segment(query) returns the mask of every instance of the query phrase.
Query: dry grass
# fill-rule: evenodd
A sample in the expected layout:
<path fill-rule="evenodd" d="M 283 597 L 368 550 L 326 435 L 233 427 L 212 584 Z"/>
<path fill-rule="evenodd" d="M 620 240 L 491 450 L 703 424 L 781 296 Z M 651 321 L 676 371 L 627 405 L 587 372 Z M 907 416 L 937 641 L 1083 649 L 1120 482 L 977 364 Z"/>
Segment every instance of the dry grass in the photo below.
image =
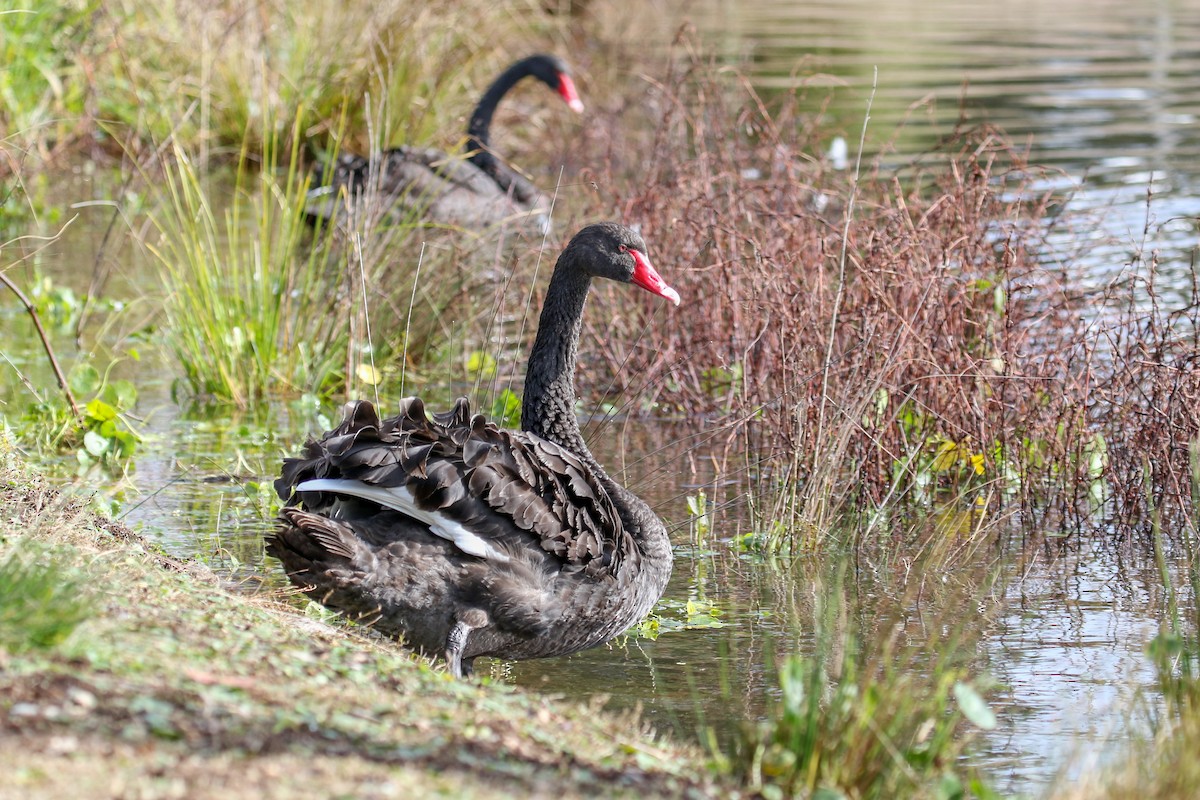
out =
<path fill-rule="evenodd" d="M 1061 199 L 1030 190 L 1037 171 L 995 130 L 961 124 L 937 150 L 897 169 L 864 164 L 862 176 L 834 169 L 819 154 L 823 149 L 815 100 L 800 93 L 769 105 L 743 81 L 691 54 L 677 60 L 648 104 L 660 112 L 651 144 L 633 148 L 619 127 L 606 127 L 611 158 L 596 177 L 606 214 L 639 223 L 662 272 L 685 297 L 680 310 L 656 320 L 646 336 L 647 316 L 610 299 L 584 321 L 597 341 L 615 343 L 585 376 L 595 387 L 613 383 L 625 394 L 680 413 L 722 413 L 729 431 L 753 435 L 767 463 L 766 493 L 779 501 L 769 516 L 805 541 L 814 542 L 841 514 L 956 497 L 995 510 L 1019 510 L 1029 527 L 1072 531 L 1100 529 L 1115 520 L 1128 534 L 1147 525 L 1149 506 L 1196 531 L 1188 442 L 1200 439 L 1200 371 L 1196 354 L 1197 295 L 1182 311 L 1130 303 L 1149 284 L 1153 266 L 1134 264 L 1133 278 L 1099 298 L 1080 294 L 1070 261 L 1060 261 L 1048 240 Z M 849 197 L 858 201 L 846 218 Z"/>
<path fill-rule="evenodd" d="M 412 0 L 295 3 L 228 0 L 200 4 L 187 2 L 135 3 L 128 0 L 73 0 L 56 6 L 24 2 L 3 16 L 6 61 L 19 66 L 10 83 L 0 81 L 6 102 L 0 112 L 0 175 L 37 169 L 38 163 L 74 149 L 120 150 L 140 161 L 169 141 L 200 154 L 203 166 L 210 155 L 236 156 L 247 136 L 260 143 L 300 125 L 316 147 L 339 146 L 364 152 L 370 147 L 408 141 L 447 145 L 457 142 L 480 88 L 522 47 L 552 48 L 558 23 L 534 0 L 505 0 L 499 4 L 473 0 L 454 0 L 434 6 Z M 331 136 L 344 133 L 344 141 L 329 143 Z M 371 120 L 368 112 L 383 109 Z"/>

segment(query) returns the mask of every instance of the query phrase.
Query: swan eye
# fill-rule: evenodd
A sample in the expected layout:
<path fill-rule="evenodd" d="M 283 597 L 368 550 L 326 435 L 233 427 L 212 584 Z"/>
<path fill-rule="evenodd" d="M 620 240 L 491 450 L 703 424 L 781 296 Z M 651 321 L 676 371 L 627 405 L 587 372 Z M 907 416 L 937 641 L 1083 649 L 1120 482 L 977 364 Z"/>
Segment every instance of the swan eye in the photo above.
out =
<path fill-rule="evenodd" d="M 628 252 L 628 246 L 623 243 L 619 245 L 619 251 L 623 253 Z"/>

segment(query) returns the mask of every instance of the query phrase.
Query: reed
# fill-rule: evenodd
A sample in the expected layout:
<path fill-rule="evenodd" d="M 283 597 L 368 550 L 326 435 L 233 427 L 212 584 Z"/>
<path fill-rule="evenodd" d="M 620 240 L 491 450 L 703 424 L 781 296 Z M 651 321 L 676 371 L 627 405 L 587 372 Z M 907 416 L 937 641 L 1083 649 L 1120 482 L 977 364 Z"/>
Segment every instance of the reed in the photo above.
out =
<path fill-rule="evenodd" d="M 160 238 L 147 246 L 163 269 L 165 337 L 181 366 L 188 388 L 196 396 L 222 399 L 244 408 L 273 389 L 320 391 L 342 379 L 350 338 L 343 307 L 353 302 L 342 288 L 344 271 L 330 250 L 328 231 L 310 233 L 303 216 L 308 179 L 300 167 L 296 145 L 301 129 L 292 127 L 291 156 L 281 174 L 252 165 L 249 144 L 243 151 L 231 189 L 198 173 L 193 157 L 177 145 L 164 182 L 164 202 L 154 219 Z M 270 164 L 280 143 L 269 137 L 263 152 Z"/>

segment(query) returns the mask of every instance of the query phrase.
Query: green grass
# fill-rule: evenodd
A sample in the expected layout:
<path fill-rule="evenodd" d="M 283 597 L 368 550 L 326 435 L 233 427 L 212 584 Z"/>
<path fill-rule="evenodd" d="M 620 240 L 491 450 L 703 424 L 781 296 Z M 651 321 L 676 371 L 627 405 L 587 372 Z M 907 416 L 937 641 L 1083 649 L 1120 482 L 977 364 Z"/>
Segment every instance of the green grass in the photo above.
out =
<path fill-rule="evenodd" d="M 232 188 L 199 174 L 190 154 L 177 147 L 165 181 L 165 201 L 155 219 L 161 238 L 149 248 L 162 267 L 165 292 L 165 338 L 176 355 L 192 394 L 247 406 L 275 390 L 323 390 L 344 379 L 351 336 L 346 320 L 353 301 L 346 293 L 345 266 L 334 257 L 327 234 L 311 233 L 303 218 L 307 180 L 294 153 L 282 172 L 251 168 L 249 152 L 244 150 Z M 270 140 L 264 152 L 270 162 L 280 143 Z M 300 131 L 293 129 L 293 146 Z"/>
<path fill-rule="evenodd" d="M 853 617 L 843 596 L 848 565 L 844 562 L 829 582 L 813 579 L 815 604 L 802 628 L 812 628 L 812 643 L 803 652 L 784 655 L 778 669 L 779 696 L 761 720 L 744 721 L 731 747 L 712 746 L 723 769 L 737 776 L 750 790 L 763 797 L 875 798 L 927 797 L 946 798 L 993 796 L 984 780 L 961 764 L 979 730 L 993 728 L 997 720 L 976 687 L 989 679 L 972 674 L 970 638 L 953 619 L 931 624 L 930 630 L 952 630 L 948 635 L 914 643 L 900 627 L 875 632 Z"/>
<path fill-rule="evenodd" d="M 728 797 L 730 789 L 705 774 L 698 750 L 654 737 L 635 717 L 617 717 L 501 686 L 457 681 L 391 644 L 308 618 L 276 598 L 229 592 L 205 566 L 165 558 L 130 531 L 98 519 L 0 459 L 0 515 L 10 526 L 0 544 L 0 558 L 54 549 L 54 570 L 40 570 L 37 586 L 67 587 L 62 575 L 86 575 L 88 617 L 82 620 L 62 604 L 46 606 L 45 616 L 61 618 L 39 649 L 0 649 L 0 754 L 21 753 L 19 763 L 0 755 L 0 797 L 110 796 L 114 785 L 135 796 L 161 796 L 163 776 L 169 774 L 173 794 L 191 797 L 370 797 L 380 792 L 453 797 L 594 797 L 600 786 L 607 797 Z M 68 622 L 76 626 L 74 636 L 61 638 Z"/>
<path fill-rule="evenodd" d="M 86 104 L 87 86 L 83 62 L 94 52 L 94 43 L 90 34 L 93 15 L 101 4 L 98 0 L 41 3 L 30 0 L 9 0 L 0 6 L 0 74 L 0 139 L 18 139 L 38 145 L 35 149 L 47 150 L 52 144 L 67 140 L 87 126 Z"/>
<path fill-rule="evenodd" d="M 63 642 L 90 614 L 82 576 L 63 556 L 46 547 L 26 543 L 23 547 L 11 548 L 0 563 L 0 648 L 15 654 L 38 648 L 50 648 Z"/>
<path fill-rule="evenodd" d="M 471 290 L 483 284 L 475 276 L 473 234 L 424 230 L 415 209 L 399 220 L 382 204 L 374 204 L 312 228 L 304 218 L 309 180 L 298 159 L 300 128 L 294 126 L 287 144 L 269 139 L 261 156 L 270 164 L 279 151 L 292 153 L 279 170 L 258 170 L 249 136 L 231 184 L 199 172 L 194 155 L 176 146 L 154 220 L 160 237 L 147 245 L 161 269 L 164 293 L 162 336 L 180 365 L 190 396 L 245 407 L 272 396 L 308 393 L 327 396 L 342 389 L 372 395 L 379 385 L 402 376 L 401 357 L 419 359 L 443 341 L 478 326 L 479 311 Z M 423 243 L 444 233 L 446 241 L 426 254 Z"/>

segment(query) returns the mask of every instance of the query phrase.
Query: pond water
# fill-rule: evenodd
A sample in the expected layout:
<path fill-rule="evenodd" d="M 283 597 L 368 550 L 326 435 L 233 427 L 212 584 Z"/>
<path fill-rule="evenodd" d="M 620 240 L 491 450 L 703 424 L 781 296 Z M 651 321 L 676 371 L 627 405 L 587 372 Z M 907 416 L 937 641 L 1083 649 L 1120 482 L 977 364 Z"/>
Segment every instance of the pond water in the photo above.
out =
<path fill-rule="evenodd" d="M 813 87 L 836 87 L 827 113 L 854 153 L 870 101 L 866 156 L 882 154 L 883 164 L 898 166 L 930 148 L 953 129 L 961 111 L 970 122 L 995 124 L 1027 150 L 1031 162 L 1055 168 L 1042 186 L 1074 191 L 1073 210 L 1095 210 L 1102 241 L 1089 244 L 1090 263 L 1079 266 L 1093 285 L 1103 285 L 1122 275 L 1135 249 L 1161 251 L 1164 276 L 1179 301 L 1191 287 L 1188 272 L 1200 214 L 1200 82 L 1200 2 L 1157 0 L 1143 3 L 1073 0 L 1048 4 L 1031 0 L 991 3 L 956 0 L 750 0 L 694 0 L 688 3 L 621 4 L 619 24 L 665 43 L 685 20 L 693 24 L 707 47 L 745 69 L 763 93 L 789 91 L 802 84 L 823 100 Z M 1074 233 L 1061 242 L 1069 251 Z"/>
<path fill-rule="evenodd" d="M 1045 185 L 1076 190 L 1074 208 L 1098 212 L 1089 261 L 1073 266 L 1086 281 L 1100 286 L 1123 274 L 1136 248 L 1158 249 L 1179 301 L 1186 299 L 1200 198 L 1195 189 L 1200 169 L 1200 81 L 1200 2 L 1031 2 L 830 2 L 699 0 L 686 4 L 613 2 L 604 25 L 631 27 L 662 49 L 685 19 L 716 52 L 746 68 L 764 91 L 786 91 L 797 74 L 813 85 L 839 86 L 827 111 L 848 141 L 857 141 L 876 68 L 878 73 L 868 132 L 868 152 L 899 166 L 953 126 L 961 104 L 972 119 L 992 121 L 1029 147 L 1031 160 L 1057 168 Z M 1154 565 L 1120 560 L 1111 548 L 1099 545 L 1080 552 L 1018 554 L 1008 563 L 1013 579 L 1000 597 L 942 594 L 923 607 L 889 594 L 895 583 L 872 576 L 846 594 L 857 616 L 901 625 L 916 644 L 939 624 L 941 610 L 953 609 L 977 635 L 977 666 L 1001 682 L 994 703 L 1002 721 L 979 755 L 1002 791 L 1033 794 L 1141 730 L 1127 712 L 1136 696 L 1151 690 L 1154 676 L 1143 649 L 1157 631 L 1165 603 Z M 676 428 L 649 423 L 608 426 L 596 447 L 602 462 L 619 467 L 628 458 L 627 475 L 677 531 L 678 561 L 662 615 L 686 625 L 686 602 L 716 604 L 723 627 L 691 627 L 551 661 L 493 665 L 497 678 L 571 697 L 609 695 L 616 707 L 640 706 L 654 724 L 689 736 L 702 722 L 720 727 L 760 709 L 773 681 L 770 654 L 805 647 L 812 630 L 798 623 L 816 590 L 727 545 L 747 525 L 736 509 L 717 518 L 715 528 L 701 540 L 689 527 L 685 496 L 712 480 Z M 116 370 L 136 380 L 146 443 L 131 481 L 113 488 L 121 515 L 179 555 L 201 557 L 245 586 L 282 585 L 277 565 L 264 559 L 260 538 L 271 525 L 269 487 L 281 458 L 322 425 L 316 407 L 300 401 L 239 419 L 181 410 L 171 399 L 171 367 L 126 359 Z M 83 205 L 69 235 L 42 254 L 44 264 L 60 263 L 59 281 L 84 291 L 112 209 Z M 116 241 L 103 252 L 105 262 L 120 262 L 109 291 L 146 279 L 135 254 Z M 53 385 L 39 351 L 5 352 L 38 387 Z M 92 182 L 85 169 L 66 190 L 75 203 L 107 200 L 111 188 Z M 19 407 L 25 392 L 7 369 L 0 381 L 0 402 Z M 0 318 L 6 331 L 24 323 L 6 301 Z M 737 495 L 737 485 L 709 489 L 710 498 Z M 951 586 L 954 576 L 931 575 L 931 582 Z M 638 463 L 633 453 L 656 454 Z"/>

